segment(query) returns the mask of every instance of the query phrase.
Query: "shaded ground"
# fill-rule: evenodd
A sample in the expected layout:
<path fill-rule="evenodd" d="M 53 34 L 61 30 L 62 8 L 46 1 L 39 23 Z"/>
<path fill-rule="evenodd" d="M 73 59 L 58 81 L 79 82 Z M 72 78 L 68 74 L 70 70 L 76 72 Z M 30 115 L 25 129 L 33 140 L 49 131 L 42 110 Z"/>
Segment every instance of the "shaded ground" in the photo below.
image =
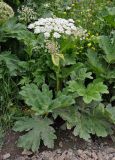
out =
<path fill-rule="evenodd" d="M 111 139 L 107 138 L 108 139 L 100 139 L 96 140 L 93 137 L 94 141 L 89 142 L 85 142 L 82 140 L 73 136 L 70 132 L 66 131 L 59 131 L 58 134 L 58 138 L 55 144 L 55 148 L 52 150 L 48 150 L 47 148 L 43 147 L 42 146 L 38 153 L 33 154 L 32 152 L 23 151 L 23 150 L 16 147 L 16 141 L 19 135 L 18 134 L 11 131 L 10 131 L 6 134 L 5 141 L 3 148 L 1 149 L 0 156 L 0 160 L 4 159 L 11 160 L 115 160 L 115 147 Z"/>

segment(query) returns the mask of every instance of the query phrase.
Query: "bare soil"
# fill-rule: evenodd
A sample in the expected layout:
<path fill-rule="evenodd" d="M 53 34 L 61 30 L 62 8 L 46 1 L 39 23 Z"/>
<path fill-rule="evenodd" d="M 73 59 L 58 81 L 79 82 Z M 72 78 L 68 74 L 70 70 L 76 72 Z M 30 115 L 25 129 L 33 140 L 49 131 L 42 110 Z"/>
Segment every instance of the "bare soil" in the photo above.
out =
<path fill-rule="evenodd" d="M 55 148 L 52 150 L 50 150 L 43 146 L 41 146 L 41 148 L 37 153 L 33 153 L 30 151 L 24 151 L 16 146 L 16 142 L 19 136 L 19 134 L 12 131 L 8 131 L 5 137 L 4 144 L 0 152 L 0 160 L 6 159 L 9 160 L 115 160 L 115 145 L 112 141 L 111 138 L 101 139 L 102 138 L 96 139 L 94 136 L 90 142 L 86 142 L 79 138 L 72 135 L 72 133 L 68 131 L 58 131 L 57 136 L 58 138 L 56 142 L 55 143 Z"/>

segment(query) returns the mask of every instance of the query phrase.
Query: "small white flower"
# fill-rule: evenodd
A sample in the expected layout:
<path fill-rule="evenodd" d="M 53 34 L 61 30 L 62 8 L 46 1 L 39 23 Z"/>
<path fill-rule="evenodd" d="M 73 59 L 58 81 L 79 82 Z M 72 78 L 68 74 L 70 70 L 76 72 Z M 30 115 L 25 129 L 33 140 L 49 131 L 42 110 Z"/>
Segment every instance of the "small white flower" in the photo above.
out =
<path fill-rule="evenodd" d="M 72 8 L 68 6 L 66 9 L 69 10 Z"/>
<path fill-rule="evenodd" d="M 59 28 L 58 32 L 60 33 L 64 33 L 64 29 L 63 28 Z"/>
<path fill-rule="evenodd" d="M 65 32 L 67 35 L 71 35 L 72 34 L 71 30 L 67 30 Z"/>
<path fill-rule="evenodd" d="M 29 25 L 28 24 L 28 29 L 33 29 L 35 26 L 33 23 Z"/>
<path fill-rule="evenodd" d="M 47 31 L 46 27 L 40 27 L 40 31 L 43 33 L 47 32 Z"/>
<path fill-rule="evenodd" d="M 39 28 L 35 28 L 34 31 L 35 34 L 39 34 L 41 32 Z"/>
<path fill-rule="evenodd" d="M 43 7 L 48 8 L 50 5 L 50 3 L 47 3 L 43 5 L 45 6 Z"/>
<path fill-rule="evenodd" d="M 67 20 L 72 23 L 74 23 L 74 20 L 72 19 Z"/>
<path fill-rule="evenodd" d="M 44 35 L 46 39 L 50 37 L 50 33 L 49 32 L 45 32 Z"/>
<path fill-rule="evenodd" d="M 60 38 L 61 36 L 58 32 L 54 32 L 53 37 L 56 38 Z"/>
<path fill-rule="evenodd" d="M 53 28 L 54 31 L 58 32 L 59 30 L 58 26 L 55 25 Z"/>
<path fill-rule="evenodd" d="M 76 27 L 73 25 L 70 26 L 72 30 L 76 30 Z"/>

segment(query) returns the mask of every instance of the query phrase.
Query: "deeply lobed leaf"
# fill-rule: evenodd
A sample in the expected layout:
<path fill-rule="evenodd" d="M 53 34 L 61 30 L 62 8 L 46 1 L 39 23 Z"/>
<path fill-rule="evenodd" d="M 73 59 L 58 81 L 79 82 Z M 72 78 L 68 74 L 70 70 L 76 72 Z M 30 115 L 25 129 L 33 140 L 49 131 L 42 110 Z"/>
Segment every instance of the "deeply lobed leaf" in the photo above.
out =
<path fill-rule="evenodd" d="M 93 100 L 97 101 L 101 101 L 101 94 L 106 93 L 108 93 L 107 86 L 103 84 L 104 83 L 96 80 L 94 80 L 92 84 L 91 82 L 87 87 L 86 89 L 84 85 L 84 84 L 78 81 L 79 82 L 75 81 L 70 81 L 69 84 L 69 91 L 72 92 L 77 92 L 79 96 L 82 96 L 85 103 L 89 103 Z"/>
<path fill-rule="evenodd" d="M 32 149 L 31 150 L 34 152 L 38 150 L 42 139 L 42 142 L 43 140 L 44 145 L 48 147 L 49 148 L 53 148 L 54 146 L 54 139 L 56 139 L 56 137 L 54 133 L 55 133 L 55 131 L 51 126 L 52 122 L 53 123 L 50 119 L 46 118 L 41 118 L 39 117 L 27 118 L 28 117 L 24 118 L 16 122 L 13 128 L 14 131 L 19 132 L 25 131 L 28 133 L 25 133 L 22 137 L 21 135 L 18 141 L 18 146 L 28 150 Z"/>

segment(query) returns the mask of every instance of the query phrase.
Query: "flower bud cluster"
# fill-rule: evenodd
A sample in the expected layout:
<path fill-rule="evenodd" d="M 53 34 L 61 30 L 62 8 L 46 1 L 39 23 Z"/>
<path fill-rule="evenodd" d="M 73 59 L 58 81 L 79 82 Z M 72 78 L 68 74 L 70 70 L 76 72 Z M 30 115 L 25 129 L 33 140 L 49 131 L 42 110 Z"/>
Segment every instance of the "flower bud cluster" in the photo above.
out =
<path fill-rule="evenodd" d="M 8 4 L 4 2 L 0 2 L 0 23 L 2 23 L 6 21 L 10 18 L 14 16 L 14 11 L 13 10 Z"/>
<path fill-rule="evenodd" d="M 23 22 L 28 23 L 32 21 L 37 19 L 37 14 L 31 7 L 25 6 L 24 5 L 19 9 L 18 10 L 18 14 L 19 12 L 18 18 L 20 22 Z"/>
<path fill-rule="evenodd" d="M 45 46 L 49 53 L 50 52 L 52 54 L 58 53 L 59 51 L 58 45 L 56 41 L 55 42 L 53 41 L 47 40 L 46 42 L 46 46 Z"/>

